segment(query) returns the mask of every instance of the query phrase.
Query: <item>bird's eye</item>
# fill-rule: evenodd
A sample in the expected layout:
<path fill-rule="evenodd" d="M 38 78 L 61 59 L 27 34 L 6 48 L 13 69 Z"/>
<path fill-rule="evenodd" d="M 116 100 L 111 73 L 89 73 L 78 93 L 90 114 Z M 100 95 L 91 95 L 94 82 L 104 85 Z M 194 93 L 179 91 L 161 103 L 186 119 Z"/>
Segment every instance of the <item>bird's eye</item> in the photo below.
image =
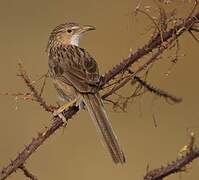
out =
<path fill-rule="evenodd" d="M 68 29 L 67 32 L 70 33 L 73 31 L 70 29 Z"/>

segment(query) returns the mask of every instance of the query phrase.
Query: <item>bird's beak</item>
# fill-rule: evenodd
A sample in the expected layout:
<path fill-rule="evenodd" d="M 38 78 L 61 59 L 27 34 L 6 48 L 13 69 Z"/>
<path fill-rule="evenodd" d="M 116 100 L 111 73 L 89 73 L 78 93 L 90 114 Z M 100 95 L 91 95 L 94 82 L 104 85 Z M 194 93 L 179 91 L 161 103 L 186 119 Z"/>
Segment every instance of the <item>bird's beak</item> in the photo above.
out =
<path fill-rule="evenodd" d="M 81 32 L 84 33 L 82 32 L 92 31 L 90 30 L 94 30 L 97 29 L 93 26 L 88 25 L 84 25 L 82 28 Z"/>

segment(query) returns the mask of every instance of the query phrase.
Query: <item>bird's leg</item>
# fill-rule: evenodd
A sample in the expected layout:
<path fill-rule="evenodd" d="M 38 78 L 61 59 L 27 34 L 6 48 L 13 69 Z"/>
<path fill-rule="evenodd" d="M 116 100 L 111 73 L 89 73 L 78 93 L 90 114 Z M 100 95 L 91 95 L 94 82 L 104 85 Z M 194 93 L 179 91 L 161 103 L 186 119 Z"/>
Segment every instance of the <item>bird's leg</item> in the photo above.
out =
<path fill-rule="evenodd" d="M 53 116 L 59 116 L 63 121 L 67 121 L 66 120 L 63 115 L 62 113 L 65 109 L 69 109 L 68 108 L 76 103 L 77 99 L 76 98 L 71 101 L 66 103 L 53 112 Z"/>

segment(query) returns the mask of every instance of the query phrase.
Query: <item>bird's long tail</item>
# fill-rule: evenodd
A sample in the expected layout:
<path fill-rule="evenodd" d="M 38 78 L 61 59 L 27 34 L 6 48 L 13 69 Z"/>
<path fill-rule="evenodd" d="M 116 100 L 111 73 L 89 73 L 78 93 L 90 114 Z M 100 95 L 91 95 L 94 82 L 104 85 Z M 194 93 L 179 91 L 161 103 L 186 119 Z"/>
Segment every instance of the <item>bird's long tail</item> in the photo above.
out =
<path fill-rule="evenodd" d="M 102 100 L 99 94 L 97 93 L 95 94 L 83 94 L 83 100 L 87 108 L 94 123 L 97 128 L 98 132 L 101 134 L 104 141 L 109 151 L 112 158 L 115 163 L 121 163 L 121 164 L 125 163 L 125 156 L 119 144 L 116 136 L 109 121 L 106 113 L 104 107 Z"/>

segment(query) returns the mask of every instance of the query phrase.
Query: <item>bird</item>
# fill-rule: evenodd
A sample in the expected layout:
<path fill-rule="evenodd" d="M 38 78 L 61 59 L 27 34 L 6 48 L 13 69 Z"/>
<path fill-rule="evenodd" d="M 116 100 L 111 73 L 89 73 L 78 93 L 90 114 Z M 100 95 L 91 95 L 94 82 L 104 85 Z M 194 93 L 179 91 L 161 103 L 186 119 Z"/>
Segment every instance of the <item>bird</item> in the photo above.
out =
<path fill-rule="evenodd" d="M 66 22 L 55 27 L 50 34 L 47 46 L 48 61 L 50 74 L 51 78 L 61 100 L 62 100 L 67 104 L 61 107 L 55 112 L 55 116 L 63 112 L 62 111 L 72 105 L 77 105 L 81 109 L 85 105 L 97 130 L 101 137 L 111 156 L 114 163 L 119 164 L 124 164 L 126 160 L 124 153 L 116 135 L 108 118 L 107 114 L 105 110 L 104 105 L 99 93 L 99 88 L 100 76 L 99 72 L 98 65 L 94 58 L 88 53 L 86 49 L 79 47 L 80 38 L 88 31 L 95 30 L 95 26 L 85 25 L 81 25 L 77 23 L 71 22 Z"/>

